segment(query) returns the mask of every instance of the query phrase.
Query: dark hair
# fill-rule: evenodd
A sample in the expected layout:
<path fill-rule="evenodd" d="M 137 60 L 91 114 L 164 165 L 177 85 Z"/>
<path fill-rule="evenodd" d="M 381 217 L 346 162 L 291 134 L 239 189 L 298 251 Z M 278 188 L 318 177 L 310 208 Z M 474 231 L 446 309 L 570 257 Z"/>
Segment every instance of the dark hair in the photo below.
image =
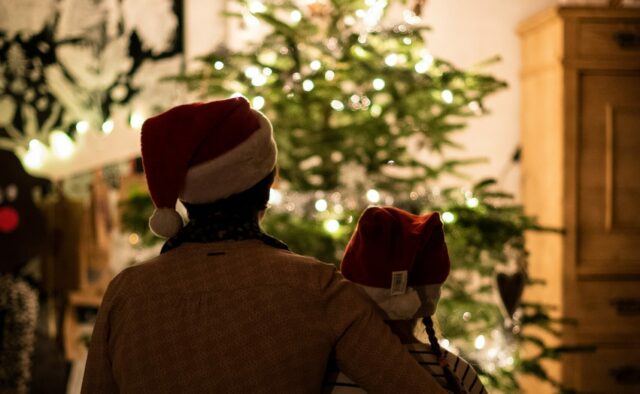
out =
<path fill-rule="evenodd" d="M 425 326 L 426 332 L 428 336 L 432 351 L 435 353 L 443 370 L 445 378 L 451 391 L 456 394 L 463 392 L 460 381 L 451 370 L 447 360 L 441 349 L 436 336 L 431 316 L 423 317 L 422 321 Z"/>
<path fill-rule="evenodd" d="M 274 168 L 267 176 L 250 188 L 237 194 L 232 195 L 227 198 L 208 204 L 195 204 L 183 202 L 188 212 L 190 218 L 202 216 L 215 212 L 226 212 L 245 213 L 249 215 L 255 215 L 260 211 L 266 209 L 269 200 L 270 190 L 273 183 L 277 175 L 277 168 Z"/>

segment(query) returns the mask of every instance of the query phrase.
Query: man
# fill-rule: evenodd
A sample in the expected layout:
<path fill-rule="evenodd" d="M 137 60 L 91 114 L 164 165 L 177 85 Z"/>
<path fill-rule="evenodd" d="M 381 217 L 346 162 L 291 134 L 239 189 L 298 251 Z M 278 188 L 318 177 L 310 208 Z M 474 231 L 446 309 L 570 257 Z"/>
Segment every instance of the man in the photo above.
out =
<path fill-rule="evenodd" d="M 82 389 L 82 393 L 319 393 L 329 357 L 332 353 L 341 369 L 370 393 L 443 393 L 436 381 L 414 361 L 384 324 L 364 292 L 343 278 L 332 266 L 289 252 L 285 245 L 262 232 L 258 223 L 268 201 L 269 190 L 275 176 L 276 148 L 271 125 L 264 115 L 251 109 L 244 97 L 225 100 L 179 106 L 146 121 L 142 130 L 142 157 L 151 196 L 157 208 L 150 220 L 150 227 L 158 235 L 169 238 L 160 256 L 138 266 L 127 269 L 113 279 L 104 297 L 92 338 Z M 190 222 L 183 228 L 182 219 L 174 209 L 178 198 L 185 204 Z"/>

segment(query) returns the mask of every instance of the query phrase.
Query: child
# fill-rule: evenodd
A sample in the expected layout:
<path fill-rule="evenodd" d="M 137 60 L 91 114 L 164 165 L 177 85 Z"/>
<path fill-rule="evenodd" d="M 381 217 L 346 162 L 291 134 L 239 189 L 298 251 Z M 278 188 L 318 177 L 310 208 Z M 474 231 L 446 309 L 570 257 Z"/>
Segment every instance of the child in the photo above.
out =
<path fill-rule="evenodd" d="M 436 338 L 431 317 L 434 313 L 440 296 L 440 288 L 450 271 L 450 262 L 444 238 L 443 226 L 438 213 L 417 216 L 393 207 L 371 207 L 364 212 L 348 245 L 341 266 L 343 275 L 360 286 L 380 308 L 389 326 L 416 360 L 433 375 L 445 389 L 455 393 L 481 394 L 486 392 L 475 371 L 466 361 L 440 347 Z M 364 391 L 330 364 L 324 386 L 324 393 L 355 393 Z M 424 345 L 414 335 L 415 325 L 421 317 L 424 324 L 431 346 Z"/>

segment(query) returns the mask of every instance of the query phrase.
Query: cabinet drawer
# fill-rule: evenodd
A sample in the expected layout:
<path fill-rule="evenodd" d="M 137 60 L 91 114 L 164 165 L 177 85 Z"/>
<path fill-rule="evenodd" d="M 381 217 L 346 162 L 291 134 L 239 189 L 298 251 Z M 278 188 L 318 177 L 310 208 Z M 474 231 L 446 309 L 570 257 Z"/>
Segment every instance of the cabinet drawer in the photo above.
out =
<path fill-rule="evenodd" d="M 608 343 L 612 341 L 632 341 L 639 342 L 638 333 L 638 327 L 640 327 L 640 282 L 634 281 L 579 281 L 576 285 L 576 311 L 568 310 L 568 315 L 576 314 L 578 324 L 575 328 L 579 338 L 583 341 L 592 341 Z"/>
<path fill-rule="evenodd" d="M 577 51 L 578 57 L 607 57 L 605 58 L 617 57 L 638 56 L 640 53 L 640 19 L 625 19 L 618 22 L 615 20 L 599 21 L 601 20 L 582 20 L 578 27 Z"/>
<path fill-rule="evenodd" d="M 570 355 L 565 358 L 563 365 L 567 375 L 571 376 L 569 387 L 577 390 L 579 393 L 602 394 L 640 393 L 640 347 L 631 347 L 625 344 L 615 346 L 597 347 L 595 352 Z"/>

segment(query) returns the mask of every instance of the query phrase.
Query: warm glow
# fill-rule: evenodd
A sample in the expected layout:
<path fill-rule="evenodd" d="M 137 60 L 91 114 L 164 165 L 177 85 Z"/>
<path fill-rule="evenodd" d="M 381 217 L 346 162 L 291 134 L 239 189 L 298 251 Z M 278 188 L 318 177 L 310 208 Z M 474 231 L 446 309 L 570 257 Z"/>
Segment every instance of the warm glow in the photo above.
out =
<path fill-rule="evenodd" d="M 371 189 L 367 191 L 366 196 L 368 201 L 375 204 L 376 202 L 377 204 L 380 200 L 380 195 L 378 191 L 374 189 Z"/>
<path fill-rule="evenodd" d="M 315 71 L 319 70 L 321 67 L 321 62 L 319 60 L 315 60 L 310 63 L 310 68 Z"/>
<path fill-rule="evenodd" d="M 84 120 L 80 121 L 76 124 L 76 130 L 79 134 L 83 134 L 87 132 L 88 131 L 90 126 L 88 121 Z"/>
<path fill-rule="evenodd" d="M 474 344 L 475 348 L 479 350 L 483 349 L 484 348 L 486 344 L 486 340 L 484 336 L 485 335 L 480 335 L 475 339 Z"/>
<path fill-rule="evenodd" d="M 327 210 L 328 206 L 328 204 L 326 200 L 324 199 L 320 199 L 316 201 L 315 205 L 315 209 L 319 212 L 323 212 Z"/>
<path fill-rule="evenodd" d="M 453 94 L 450 90 L 446 89 L 442 91 L 441 96 L 444 102 L 451 104 L 453 101 Z"/>
<path fill-rule="evenodd" d="M 130 121 L 130 125 L 135 129 L 141 129 L 142 126 L 145 120 L 143 116 L 138 112 L 134 112 L 131 116 Z"/>
<path fill-rule="evenodd" d="M 221 61 L 217 61 L 214 63 L 214 67 L 216 70 L 220 70 L 224 68 L 224 63 Z"/>
<path fill-rule="evenodd" d="M 38 169 L 42 167 L 44 162 L 45 157 L 47 153 L 47 149 L 39 140 L 34 139 L 29 142 L 29 148 L 23 159 L 24 164 L 29 168 L 34 169 Z"/>
<path fill-rule="evenodd" d="M 385 57 L 385 61 L 384 59 L 386 65 L 391 67 L 395 66 L 398 62 L 398 55 L 396 54 L 390 54 Z"/>
<path fill-rule="evenodd" d="M 446 223 L 452 223 L 455 221 L 455 217 L 453 213 L 447 211 L 442 214 L 442 220 Z"/>
<path fill-rule="evenodd" d="M 466 200 L 466 205 L 470 208 L 475 208 L 479 206 L 479 201 L 477 198 L 473 197 L 470 198 Z"/>
<path fill-rule="evenodd" d="M 375 90 L 382 90 L 385 86 L 385 82 L 384 80 L 380 78 L 377 78 L 373 80 L 372 84 Z"/>
<path fill-rule="evenodd" d="M 66 159 L 72 156 L 74 152 L 75 148 L 74 144 L 70 137 L 65 133 L 56 129 L 55 131 L 51 132 L 49 136 L 49 141 L 53 154 L 57 157 L 61 159 Z"/>
<path fill-rule="evenodd" d="M 337 100 L 332 100 L 330 104 L 333 109 L 337 111 L 341 111 L 344 110 L 344 105 L 341 101 Z"/>
<path fill-rule="evenodd" d="M 259 110 L 263 108 L 265 104 L 265 100 L 264 97 L 260 96 L 257 96 L 253 99 L 252 104 L 253 108 L 257 110 Z"/>
<path fill-rule="evenodd" d="M 314 86 L 314 85 L 313 81 L 307 79 L 307 80 L 304 81 L 302 87 L 303 85 L 303 89 L 308 92 L 309 91 L 313 90 Z"/>
<path fill-rule="evenodd" d="M 103 133 L 108 134 L 110 134 L 114 129 L 114 124 L 113 120 L 109 119 L 107 119 L 102 125 L 101 130 L 102 128 Z"/>
<path fill-rule="evenodd" d="M 280 205 L 282 202 L 283 198 L 282 194 L 279 190 L 271 188 L 270 190 L 269 199 L 268 203 L 271 205 Z"/>
<path fill-rule="evenodd" d="M 340 228 L 340 224 L 337 220 L 333 219 L 331 219 L 324 222 L 324 227 L 329 233 L 333 233 L 337 232 Z"/>

